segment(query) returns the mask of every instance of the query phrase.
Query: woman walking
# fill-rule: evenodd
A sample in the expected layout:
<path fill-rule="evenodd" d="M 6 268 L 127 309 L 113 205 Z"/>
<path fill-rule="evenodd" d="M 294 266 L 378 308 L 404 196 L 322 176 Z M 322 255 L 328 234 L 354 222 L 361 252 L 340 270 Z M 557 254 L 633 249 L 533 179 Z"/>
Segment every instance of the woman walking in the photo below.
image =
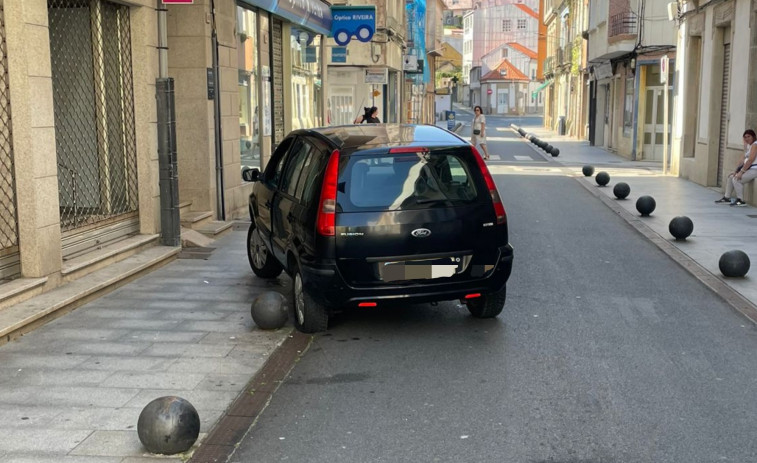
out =
<path fill-rule="evenodd" d="M 481 106 L 474 106 L 474 114 L 475 114 L 472 126 L 472 130 L 471 143 L 474 147 L 480 145 L 484 153 L 483 159 L 488 161 L 489 157 L 486 141 L 486 119 L 482 112 Z"/>

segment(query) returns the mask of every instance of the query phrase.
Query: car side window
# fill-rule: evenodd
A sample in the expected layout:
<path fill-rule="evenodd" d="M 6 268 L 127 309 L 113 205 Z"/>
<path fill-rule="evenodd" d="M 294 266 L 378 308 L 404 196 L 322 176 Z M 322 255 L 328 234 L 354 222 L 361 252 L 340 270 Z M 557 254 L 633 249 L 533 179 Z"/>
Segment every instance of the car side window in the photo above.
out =
<path fill-rule="evenodd" d="M 304 139 L 301 138 L 296 141 L 291 150 L 285 170 L 281 180 L 281 191 L 285 192 L 290 195 L 295 196 L 297 185 L 302 169 L 311 149 L 311 145 L 307 143 Z"/>
<path fill-rule="evenodd" d="M 297 190 L 297 197 L 302 199 L 306 203 L 313 201 L 318 201 L 318 198 L 313 198 L 313 192 L 321 175 L 321 164 L 323 157 L 320 150 L 315 147 L 310 150 L 310 154 L 303 168 L 303 172 L 300 179 Z"/>
<path fill-rule="evenodd" d="M 271 158 L 265 170 L 263 181 L 272 188 L 277 188 L 287 157 L 287 153 L 292 145 L 294 138 L 287 138 L 278 145 Z"/>

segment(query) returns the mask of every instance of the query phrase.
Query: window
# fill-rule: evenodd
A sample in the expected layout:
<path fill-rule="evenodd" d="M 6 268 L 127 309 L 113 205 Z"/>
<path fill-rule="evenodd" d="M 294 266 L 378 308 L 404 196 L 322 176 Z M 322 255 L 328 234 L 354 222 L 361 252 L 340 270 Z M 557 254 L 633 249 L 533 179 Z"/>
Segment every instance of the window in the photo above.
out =
<path fill-rule="evenodd" d="M 320 155 L 322 151 L 314 148 L 309 151 L 309 154 L 303 166 L 303 170 L 297 188 L 296 197 L 299 198 L 305 202 L 318 201 L 320 198 L 315 197 L 312 192 L 320 177 L 322 171 L 319 165 L 324 157 Z"/>
<path fill-rule="evenodd" d="M 292 68 L 291 79 L 292 105 L 291 110 L 293 130 L 303 128 L 316 127 L 322 125 L 322 112 L 321 108 L 323 95 L 320 71 L 322 60 L 320 52 L 321 48 L 321 35 L 304 30 L 292 26 L 290 39 Z"/>
<path fill-rule="evenodd" d="M 502 21 L 502 31 L 505 32 L 511 31 L 511 20 L 509 19 L 505 19 L 503 20 Z"/>
<path fill-rule="evenodd" d="M 508 50 L 507 48 L 503 48 L 502 50 L 501 48 L 501 58 L 508 58 Z"/>
<path fill-rule="evenodd" d="M 527 23 L 526 19 L 518 19 L 517 22 L 517 29 L 522 30 L 526 29 L 527 27 Z"/>
<path fill-rule="evenodd" d="M 453 205 L 465 205 L 477 200 L 477 192 L 467 164 L 455 154 L 437 154 L 419 153 L 404 155 L 382 155 L 353 157 L 340 176 L 339 182 L 345 186 L 339 190 L 338 202 L 343 211 L 369 210 L 402 210 L 429 207 L 430 203 Z"/>
<path fill-rule="evenodd" d="M 237 45 L 239 112 L 240 160 L 242 167 L 260 167 L 260 138 L 259 115 L 260 111 L 258 89 L 259 80 L 258 49 L 257 16 L 255 12 L 242 7 L 237 6 Z"/>
<path fill-rule="evenodd" d="M 298 139 L 290 153 L 289 160 L 286 165 L 286 169 L 282 177 L 280 190 L 292 196 L 295 196 L 298 180 L 304 164 L 308 157 L 312 147 L 302 139 Z"/>
<path fill-rule="evenodd" d="M 263 181 L 272 188 L 276 187 L 282 172 L 286 158 L 286 153 L 292 144 L 293 138 L 287 138 L 277 147 L 271 158 L 271 161 L 266 168 Z"/>

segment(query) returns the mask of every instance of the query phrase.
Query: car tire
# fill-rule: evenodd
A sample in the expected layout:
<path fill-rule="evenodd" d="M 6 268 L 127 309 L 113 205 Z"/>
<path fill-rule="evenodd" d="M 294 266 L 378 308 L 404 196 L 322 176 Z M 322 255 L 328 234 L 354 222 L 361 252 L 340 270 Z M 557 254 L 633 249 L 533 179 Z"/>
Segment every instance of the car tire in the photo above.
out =
<path fill-rule="evenodd" d="M 314 333 L 327 330 L 328 326 L 328 312 L 325 306 L 318 303 L 305 291 L 301 274 L 299 268 L 295 268 L 293 274 L 293 295 L 295 315 L 294 320 L 295 327 L 300 331 L 304 333 Z"/>
<path fill-rule="evenodd" d="M 506 287 L 499 291 L 492 293 L 485 294 L 478 298 L 467 300 L 467 307 L 472 316 L 478 318 L 493 318 L 499 315 L 503 310 L 506 300 Z"/>
<path fill-rule="evenodd" d="M 253 222 L 250 226 L 247 237 L 247 253 L 250 266 L 255 275 L 261 278 L 275 278 L 283 271 L 283 267 L 275 260 L 266 246 L 258 230 Z"/>

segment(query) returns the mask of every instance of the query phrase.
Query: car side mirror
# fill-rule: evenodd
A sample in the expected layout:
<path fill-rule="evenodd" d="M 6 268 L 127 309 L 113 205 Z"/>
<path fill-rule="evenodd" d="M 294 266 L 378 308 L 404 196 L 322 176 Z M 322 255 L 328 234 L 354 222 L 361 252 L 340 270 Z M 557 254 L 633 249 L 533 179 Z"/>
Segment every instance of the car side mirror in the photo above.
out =
<path fill-rule="evenodd" d="M 242 180 L 249 182 L 254 182 L 260 180 L 260 172 L 258 168 L 253 168 L 245 167 L 242 171 Z"/>

